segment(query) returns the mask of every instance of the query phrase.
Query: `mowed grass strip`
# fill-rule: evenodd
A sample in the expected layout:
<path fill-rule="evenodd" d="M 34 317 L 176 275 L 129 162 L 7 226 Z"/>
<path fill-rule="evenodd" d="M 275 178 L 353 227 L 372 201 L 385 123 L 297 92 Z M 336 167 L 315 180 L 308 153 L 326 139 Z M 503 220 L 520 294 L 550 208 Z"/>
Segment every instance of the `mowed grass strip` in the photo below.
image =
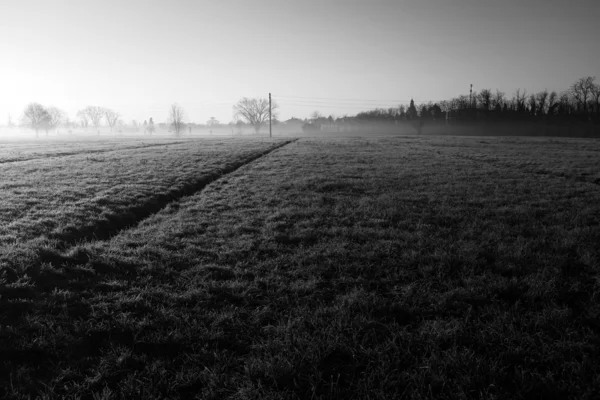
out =
<path fill-rule="evenodd" d="M 282 148 L 208 185 L 203 192 L 183 199 L 109 240 L 86 244 L 72 250 L 87 255 L 87 263 L 45 266 L 38 281 L 22 279 L 18 283 L 29 296 L 2 302 L 3 339 L 0 343 L 1 374 L 11 377 L 4 393 L 19 399 L 30 395 L 119 398 L 256 398 L 265 399 L 342 398 L 371 399 L 422 398 L 596 398 L 600 393 L 599 255 L 600 231 L 597 218 L 600 190 L 594 185 L 480 163 L 433 154 L 430 143 L 384 140 L 303 140 Z"/>
<path fill-rule="evenodd" d="M 52 258 L 52 249 L 63 250 L 72 244 L 86 240 L 106 238 L 157 211 L 173 200 L 192 193 L 217 178 L 285 143 L 281 140 L 229 140 L 200 140 L 148 148 L 140 148 L 112 151 L 93 156 L 81 155 L 0 165 L 0 190 L 2 194 L 0 212 L 0 262 L 17 271 L 23 271 L 42 262 L 61 262 L 60 257 L 56 255 Z"/>

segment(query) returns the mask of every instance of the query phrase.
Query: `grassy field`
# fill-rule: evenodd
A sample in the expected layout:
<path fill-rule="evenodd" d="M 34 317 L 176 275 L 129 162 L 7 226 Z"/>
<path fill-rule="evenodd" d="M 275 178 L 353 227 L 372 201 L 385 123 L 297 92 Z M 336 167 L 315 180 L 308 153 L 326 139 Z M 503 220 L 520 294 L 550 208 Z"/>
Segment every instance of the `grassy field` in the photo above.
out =
<path fill-rule="evenodd" d="M 114 150 L 102 154 L 102 162 L 80 155 L 2 164 L 2 264 L 5 272 L 0 284 L 0 398 L 161 399 L 166 398 L 235 399 L 460 399 L 599 398 L 600 390 L 600 142 L 589 140 L 507 138 L 390 137 L 365 139 L 302 139 L 294 142 L 230 140 L 169 145 L 169 151 L 161 147 Z M 24 216 L 17 214 L 29 198 L 37 203 Z M 26 195 L 13 193 L 26 184 Z M 98 215 L 110 214 L 108 226 Z"/>
<path fill-rule="evenodd" d="M 73 140 L 73 138 L 68 137 L 54 137 L 34 140 L 34 139 L 27 140 L 5 139 L 0 141 L 0 164 L 4 163 L 52 158 L 73 155 L 83 155 L 92 156 L 98 153 L 102 153 L 115 150 L 136 149 L 158 146 L 170 145 L 187 142 L 184 140 L 176 140 L 164 138 L 155 138 L 149 137 L 136 139 L 132 138 L 123 139 L 121 138 L 99 139 L 93 138 L 85 140 Z"/>
<path fill-rule="evenodd" d="M 102 148 L 103 143 L 92 143 L 93 147 L 67 153 L 58 153 L 52 145 L 46 155 L 38 155 L 31 159 L 0 163 L 0 250 L 0 260 L 14 269 L 23 271 L 39 264 L 52 255 L 46 250 L 59 247 L 63 249 L 77 242 L 108 237 L 124 228 L 135 224 L 181 197 L 193 193 L 212 181 L 272 149 L 279 141 L 254 141 L 230 139 L 167 143 L 135 146 L 125 143 L 115 149 Z"/>

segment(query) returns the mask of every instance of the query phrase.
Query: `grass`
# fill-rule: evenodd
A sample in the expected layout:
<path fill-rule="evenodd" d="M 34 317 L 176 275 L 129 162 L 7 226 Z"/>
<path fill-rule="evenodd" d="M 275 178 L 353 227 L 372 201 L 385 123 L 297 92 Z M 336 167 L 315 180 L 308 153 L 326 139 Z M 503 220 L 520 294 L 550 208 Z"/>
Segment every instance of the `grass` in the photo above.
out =
<path fill-rule="evenodd" d="M 191 194 L 222 175 L 273 149 L 280 141 L 255 141 L 228 139 L 170 143 L 140 147 L 125 146 L 117 150 L 102 150 L 102 154 L 90 155 L 90 149 L 55 158 L 42 157 L 37 159 L 0 164 L 0 190 L 2 194 L 0 212 L 0 262 L 7 264 L 10 268 L 23 271 L 27 267 L 45 260 L 50 253 L 47 249 L 64 248 L 81 241 L 107 238 L 122 229 L 133 225 L 180 197 Z"/>
<path fill-rule="evenodd" d="M 0 377 L 0 394 L 10 398 L 198 398 L 209 399 L 400 398 L 495 399 L 556 398 L 591 399 L 600 397 L 600 316 L 599 297 L 600 189 L 593 181 L 579 178 L 598 174 L 597 142 L 578 140 L 544 140 L 538 139 L 400 137 L 373 139 L 305 139 L 284 145 L 214 180 L 201 190 L 176 198 L 132 227 L 124 226 L 102 239 L 86 238 L 63 247 L 47 245 L 45 258 L 36 274 L 18 273 L 0 288 Z M 210 155 L 213 165 L 223 163 L 220 151 Z M 17 254 L 7 258 L 17 265 Z"/>
<path fill-rule="evenodd" d="M 171 145 L 186 142 L 183 140 L 176 141 L 171 139 L 147 137 L 142 139 L 126 138 L 122 138 L 100 139 L 94 138 L 82 140 L 74 140 L 70 137 L 66 136 L 61 138 L 56 137 L 25 141 L 7 140 L 8 139 L 0 140 L 0 164 L 5 163 L 52 158 L 80 154 L 84 154 L 89 156 L 99 153 L 117 150 L 134 149 L 158 146 Z"/>
<path fill-rule="evenodd" d="M 561 177 L 600 184 L 600 145 L 597 140 L 573 139 L 566 140 L 519 138 L 499 140 L 495 139 L 489 140 L 481 138 L 448 138 L 432 142 L 433 147 L 444 147 L 447 151 L 442 154 L 475 161 L 476 163 L 487 162 L 510 168 L 516 168 L 529 172 L 540 174 L 548 174 Z"/>

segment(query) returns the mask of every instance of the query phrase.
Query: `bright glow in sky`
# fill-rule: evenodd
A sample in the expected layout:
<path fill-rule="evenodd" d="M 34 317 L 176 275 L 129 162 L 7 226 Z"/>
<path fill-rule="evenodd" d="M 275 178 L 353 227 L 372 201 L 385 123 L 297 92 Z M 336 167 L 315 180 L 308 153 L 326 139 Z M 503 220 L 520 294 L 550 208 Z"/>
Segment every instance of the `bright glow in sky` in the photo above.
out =
<path fill-rule="evenodd" d="M 526 88 L 529 92 L 547 89 L 563 90 L 581 76 L 600 76 L 600 0 L 287 0 L 0 0 L 0 126 L 6 123 L 9 112 L 16 121 L 29 101 L 58 106 L 74 120 L 76 111 L 88 105 L 107 106 L 121 113 L 125 122 L 152 118 L 158 122 L 166 120 L 168 106 L 175 101 L 184 107 L 191 121 L 203 123 L 212 116 L 225 123 L 232 120 L 232 105 L 242 97 L 267 97 L 270 91 L 280 106 L 280 118 L 307 117 L 315 110 L 339 116 L 381 106 L 393 106 L 403 102 L 448 99 L 468 92 L 471 82 L 475 89 L 497 88 L 511 96 L 517 88 Z M 361 99 L 370 101 L 322 100 L 318 98 Z"/>

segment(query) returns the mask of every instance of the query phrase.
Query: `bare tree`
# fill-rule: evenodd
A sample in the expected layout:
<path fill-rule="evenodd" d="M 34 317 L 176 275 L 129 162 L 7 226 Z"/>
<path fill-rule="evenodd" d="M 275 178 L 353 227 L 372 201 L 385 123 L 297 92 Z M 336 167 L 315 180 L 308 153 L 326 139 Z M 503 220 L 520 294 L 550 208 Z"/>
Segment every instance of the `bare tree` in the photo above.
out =
<path fill-rule="evenodd" d="M 46 109 L 50 117 L 47 122 L 45 126 L 46 136 L 48 136 L 48 131 L 57 128 L 64 120 L 66 114 L 61 110 L 55 107 L 49 107 Z"/>
<path fill-rule="evenodd" d="M 140 124 L 134 119 L 131 121 L 131 125 L 132 127 L 134 132 L 139 132 L 139 128 Z"/>
<path fill-rule="evenodd" d="M 268 121 L 269 117 L 269 100 L 264 98 L 249 98 L 243 97 L 233 108 L 234 114 L 234 118 L 241 118 L 254 127 L 255 132 L 259 133 L 262 124 Z M 272 102 L 271 111 L 272 109 L 272 118 L 276 120 L 277 114 L 273 111 L 279 108 L 275 102 Z"/>
<path fill-rule="evenodd" d="M 12 119 L 12 115 L 10 114 L 8 114 L 8 117 L 7 126 L 10 128 L 14 127 L 14 123 Z"/>
<path fill-rule="evenodd" d="M 176 136 L 180 136 L 181 130 L 183 129 L 185 120 L 185 111 L 181 106 L 174 102 L 170 107 L 167 121 L 174 131 Z"/>
<path fill-rule="evenodd" d="M 113 127 L 117 124 L 118 120 L 119 122 L 120 114 L 110 109 L 104 107 L 103 111 L 104 117 L 106 121 L 110 128 L 111 133 L 113 129 Z"/>
<path fill-rule="evenodd" d="M 496 89 L 496 93 L 493 97 L 492 101 L 492 105 L 495 110 L 501 110 L 504 106 L 506 102 L 505 97 L 505 93 L 500 91 L 501 90 Z"/>
<path fill-rule="evenodd" d="M 319 111 L 315 111 L 311 114 L 310 119 L 313 123 L 317 123 L 319 120 L 323 118 L 323 116 Z"/>
<path fill-rule="evenodd" d="M 244 122 L 238 119 L 235 123 L 237 129 L 237 133 L 240 135 L 244 134 L 243 133 L 243 130 Z"/>
<path fill-rule="evenodd" d="M 528 102 L 531 115 L 535 116 L 538 110 L 538 106 L 537 101 L 535 94 L 532 93 L 529 97 Z"/>
<path fill-rule="evenodd" d="M 451 108 L 451 104 L 450 101 L 443 100 L 439 102 L 439 106 L 443 114 L 443 118 L 447 123 L 448 116 L 448 112 L 449 112 Z"/>
<path fill-rule="evenodd" d="M 88 128 L 90 120 L 85 110 L 79 110 L 76 115 L 81 121 L 81 126 L 84 128 Z"/>
<path fill-rule="evenodd" d="M 483 109 L 487 111 L 490 110 L 492 102 L 493 95 L 491 89 L 483 89 L 479 92 L 478 97 L 478 99 Z"/>
<path fill-rule="evenodd" d="M 597 117 L 598 116 L 600 116 L 600 84 L 593 84 L 591 92 L 591 96 L 594 102 L 593 106 L 595 107 Z"/>
<path fill-rule="evenodd" d="M 572 113 L 573 109 L 571 96 L 569 92 L 564 92 L 560 94 L 560 95 L 558 107 L 558 111 L 560 115 L 568 115 Z"/>
<path fill-rule="evenodd" d="M 515 111 L 520 112 L 524 112 L 526 109 L 526 104 L 527 92 L 525 89 L 521 94 L 521 90 L 517 89 L 514 100 L 513 99 L 515 110 Z"/>
<path fill-rule="evenodd" d="M 577 103 L 583 110 L 588 115 L 588 119 L 591 119 L 591 115 L 589 111 L 589 106 L 588 102 L 592 97 L 592 93 L 594 89 L 595 84 L 594 82 L 596 78 L 594 77 L 585 77 L 581 78 L 571 86 L 570 91 L 573 97 Z"/>
<path fill-rule="evenodd" d="M 24 114 L 22 118 L 22 124 L 36 131 L 36 137 L 39 137 L 39 130 L 44 129 L 51 117 L 47 110 L 39 103 L 31 103 L 24 109 Z"/>
<path fill-rule="evenodd" d="M 551 115 L 550 116 L 554 115 L 559 105 L 559 99 L 557 94 L 556 91 L 552 91 L 549 95 L 548 97 L 547 104 L 547 115 Z"/>
<path fill-rule="evenodd" d="M 151 118 L 150 116 L 148 124 L 145 120 L 144 123 L 144 134 L 148 133 L 150 135 L 155 132 L 155 128 L 153 120 L 152 116 Z"/>
<path fill-rule="evenodd" d="M 104 110 L 102 107 L 96 106 L 88 106 L 84 110 L 80 111 L 86 115 L 86 116 L 91 122 L 96 129 L 100 126 L 102 118 L 104 114 Z M 98 133 L 99 135 L 99 130 Z"/>
<path fill-rule="evenodd" d="M 542 116 L 547 114 L 548 110 L 548 97 L 549 95 L 547 90 L 545 90 L 540 92 L 535 95 L 535 99 L 537 104 L 537 108 L 538 114 Z"/>

